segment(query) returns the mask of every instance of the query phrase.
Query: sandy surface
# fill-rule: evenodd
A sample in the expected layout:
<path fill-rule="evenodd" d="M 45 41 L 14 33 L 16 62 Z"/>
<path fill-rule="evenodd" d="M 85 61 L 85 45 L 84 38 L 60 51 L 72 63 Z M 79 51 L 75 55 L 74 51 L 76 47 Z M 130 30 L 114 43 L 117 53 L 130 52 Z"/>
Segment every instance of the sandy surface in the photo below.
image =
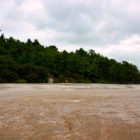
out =
<path fill-rule="evenodd" d="M 35 84 L 24 85 L 20 84 L 1 84 L 0 87 L 0 140 L 140 140 L 140 85 L 112 85 L 90 84 L 65 84 L 47 85 L 43 84 L 39 85 Z"/>

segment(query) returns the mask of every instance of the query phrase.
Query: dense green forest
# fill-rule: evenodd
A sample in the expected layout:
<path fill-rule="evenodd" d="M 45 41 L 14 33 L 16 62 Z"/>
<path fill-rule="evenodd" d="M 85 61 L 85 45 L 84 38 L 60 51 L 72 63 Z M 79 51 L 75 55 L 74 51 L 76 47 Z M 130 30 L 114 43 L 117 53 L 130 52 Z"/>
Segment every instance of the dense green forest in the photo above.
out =
<path fill-rule="evenodd" d="M 29 38 L 26 42 L 22 42 L 11 37 L 7 39 L 2 34 L 0 37 L 0 83 L 47 83 L 49 78 L 53 78 L 56 83 L 62 82 L 77 83 L 140 83 L 140 72 L 136 66 L 125 61 L 121 62 L 117 62 L 116 60 L 108 58 L 94 52 L 94 50 L 89 50 L 88 52 L 82 49 L 83 48 L 79 49 L 74 52 L 70 52 L 64 51 L 62 52 L 58 51 L 57 47 L 53 46 L 49 46 L 45 47 L 40 44 L 38 40 L 31 41 Z"/>

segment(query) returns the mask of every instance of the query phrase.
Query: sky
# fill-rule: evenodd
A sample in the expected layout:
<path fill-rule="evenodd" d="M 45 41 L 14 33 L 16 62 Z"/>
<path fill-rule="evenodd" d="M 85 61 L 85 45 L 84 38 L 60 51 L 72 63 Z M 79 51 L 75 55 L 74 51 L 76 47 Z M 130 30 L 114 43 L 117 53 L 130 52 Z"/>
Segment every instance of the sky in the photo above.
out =
<path fill-rule="evenodd" d="M 0 28 L 6 37 L 10 37 L 11 36 L 22 41 L 25 41 L 29 38 L 33 40 L 38 39 L 40 43 L 44 45 L 44 46 L 55 45 L 59 48 L 60 51 L 64 50 L 71 51 L 75 51 L 76 49 L 83 48 L 86 50 L 92 49 L 101 54 L 110 58 L 113 58 L 119 61 L 127 61 L 136 65 L 137 65 L 140 70 L 140 0 L 0 0 Z"/>

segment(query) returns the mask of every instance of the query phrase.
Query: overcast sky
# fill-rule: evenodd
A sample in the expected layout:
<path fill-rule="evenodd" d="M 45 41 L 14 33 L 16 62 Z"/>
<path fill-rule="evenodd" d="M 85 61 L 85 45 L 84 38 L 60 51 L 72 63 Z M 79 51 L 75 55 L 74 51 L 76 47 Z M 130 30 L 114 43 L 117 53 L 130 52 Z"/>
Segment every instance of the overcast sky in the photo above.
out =
<path fill-rule="evenodd" d="M 120 61 L 126 60 L 135 64 L 140 68 L 140 0 L 0 0 L 0 28 L 6 37 L 12 36 L 25 42 L 29 38 L 34 39 L 38 39 L 40 43 L 46 46 L 54 44 L 61 50 L 66 49 L 64 50 L 72 51 L 79 48 L 84 48 L 85 50 L 94 49 L 95 51 L 100 53 L 111 58 L 114 58 Z"/>

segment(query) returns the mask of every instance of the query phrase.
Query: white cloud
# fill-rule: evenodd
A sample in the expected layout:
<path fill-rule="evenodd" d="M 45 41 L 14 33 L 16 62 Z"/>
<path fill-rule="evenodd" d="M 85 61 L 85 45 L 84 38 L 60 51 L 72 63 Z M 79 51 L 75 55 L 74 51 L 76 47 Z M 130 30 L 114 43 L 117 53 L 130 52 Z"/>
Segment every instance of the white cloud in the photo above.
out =
<path fill-rule="evenodd" d="M 12 36 L 20 39 L 24 41 L 28 38 L 34 39 L 36 38 L 45 45 L 54 44 L 61 49 L 72 50 L 82 47 L 87 50 L 88 49 L 94 49 L 101 53 L 110 57 L 116 58 L 119 60 L 126 60 L 131 61 L 140 66 L 140 55 L 139 57 L 140 49 L 140 27 L 139 29 L 140 21 L 140 5 L 139 0 L 100 0 L 76 0 L 78 1 L 73 0 L 69 1 L 63 0 L 14 0 L 0 0 L 0 6 L 1 4 L 0 13 L 0 25 L 6 37 Z"/>
<path fill-rule="evenodd" d="M 105 56 L 109 56 L 110 58 L 114 58 L 120 61 L 126 60 L 130 62 L 131 63 L 137 64 L 140 68 L 140 61 L 139 63 L 140 57 L 140 36 L 136 35 L 134 35 L 122 41 L 118 44 L 114 45 L 112 44 L 108 45 L 103 48 L 97 48 L 95 49 L 96 51 L 101 53 L 105 55 Z"/>

